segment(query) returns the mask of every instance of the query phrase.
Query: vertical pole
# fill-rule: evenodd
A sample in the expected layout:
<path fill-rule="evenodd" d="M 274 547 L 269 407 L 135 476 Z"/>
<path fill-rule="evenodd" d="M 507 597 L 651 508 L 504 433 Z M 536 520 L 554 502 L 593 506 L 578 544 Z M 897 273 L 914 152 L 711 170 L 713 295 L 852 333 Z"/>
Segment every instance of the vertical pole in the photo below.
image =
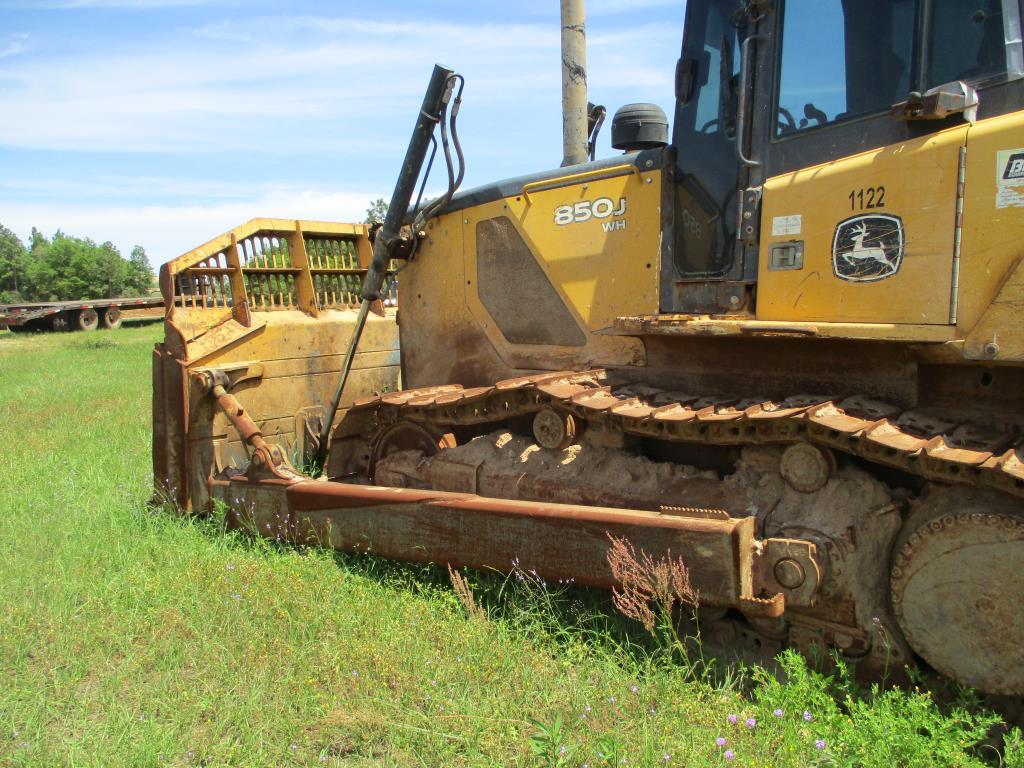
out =
<path fill-rule="evenodd" d="M 563 167 L 585 162 L 588 157 L 588 127 L 586 67 L 585 13 L 584 0 L 560 0 L 561 10 L 562 105 L 563 127 Z"/>

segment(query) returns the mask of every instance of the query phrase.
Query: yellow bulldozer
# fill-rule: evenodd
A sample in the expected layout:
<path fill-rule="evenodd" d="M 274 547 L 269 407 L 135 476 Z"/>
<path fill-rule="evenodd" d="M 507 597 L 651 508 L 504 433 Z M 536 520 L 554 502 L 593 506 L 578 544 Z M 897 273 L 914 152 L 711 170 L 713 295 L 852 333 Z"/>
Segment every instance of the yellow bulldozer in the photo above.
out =
<path fill-rule="evenodd" d="M 994 696 L 1024 696 L 1024 234 L 1024 51 L 1018 0 L 688 0 L 671 119 L 653 104 L 628 104 L 612 116 L 613 157 L 593 157 L 603 110 L 587 106 L 582 1 L 562 0 L 564 161 L 557 168 L 464 191 L 456 122 L 464 80 L 449 69 L 435 66 L 383 226 L 257 218 L 164 265 L 165 339 L 154 349 L 154 472 L 159 487 L 182 511 L 200 513 L 222 503 L 231 523 L 268 537 L 405 560 L 510 571 L 513 562 L 546 578 L 609 588 L 608 537 L 625 538 L 645 554 L 683 557 L 700 598 L 703 627 L 733 643 L 839 652 L 867 674 L 916 666 Z M 448 168 L 447 191 L 435 200 L 414 199 L 430 147 Z"/>

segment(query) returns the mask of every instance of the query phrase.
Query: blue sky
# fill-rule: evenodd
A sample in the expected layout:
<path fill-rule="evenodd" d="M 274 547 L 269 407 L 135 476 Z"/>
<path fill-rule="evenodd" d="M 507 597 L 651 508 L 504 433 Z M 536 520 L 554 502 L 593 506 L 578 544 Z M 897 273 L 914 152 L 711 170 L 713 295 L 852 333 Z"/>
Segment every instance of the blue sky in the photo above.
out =
<path fill-rule="evenodd" d="M 432 65 L 436 60 L 466 75 L 467 83 L 459 123 L 467 158 L 466 187 L 559 165 L 561 159 L 558 0 L 415 2 L 184 0 L 0 0 L 0 223 L 26 238 L 32 227 L 112 241 L 125 253 L 141 243 L 157 265 L 254 216 L 360 221 L 370 198 L 389 197 Z M 673 71 L 682 36 L 683 0 L 588 0 L 588 62 L 591 99 L 613 110 L 632 101 L 654 101 L 671 113 Z M 597 154 L 609 156 L 609 118 Z"/>

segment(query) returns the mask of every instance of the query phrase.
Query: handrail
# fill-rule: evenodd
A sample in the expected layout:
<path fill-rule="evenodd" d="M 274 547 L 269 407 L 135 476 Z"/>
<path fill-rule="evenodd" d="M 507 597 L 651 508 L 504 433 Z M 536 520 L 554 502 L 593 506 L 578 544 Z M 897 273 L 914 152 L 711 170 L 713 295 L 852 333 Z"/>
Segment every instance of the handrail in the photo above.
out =
<path fill-rule="evenodd" d="M 748 167 L 758 167 L 761 163 L 747 157 L 744 153 L 743 142 L 745 141 L 746 131 L 747 106 L 749 87 L 749 81 L 748 72 L 750 61 L 749 45 L 752 41 L 767 39 L 762 35 L 750 35 L 741 43 L 741 54 L 740 77 L 736 124 L 736 149 L 739 160 Z"/>

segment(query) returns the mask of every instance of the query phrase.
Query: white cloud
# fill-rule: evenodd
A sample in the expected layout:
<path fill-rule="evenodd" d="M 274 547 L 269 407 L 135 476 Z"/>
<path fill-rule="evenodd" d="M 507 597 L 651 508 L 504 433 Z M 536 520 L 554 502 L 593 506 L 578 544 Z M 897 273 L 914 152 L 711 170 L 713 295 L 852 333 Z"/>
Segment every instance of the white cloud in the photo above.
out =
<path fill-rule="evenodd" d="M 333 192 L 314 189 L 301 190 L 286 187 L 269 188 L 251 196 L 207 204 L 155 205 L 28 204 L 3 204 L 3 225 L 25 239 L 34 227 L 49 235 L 59 229 L 70 235 L 113 242 L 125 256 L 135 244 L 144 246 L 153 265 L 161 264 L 254 217 L 264 217 L 332 221 L 363 221 L 367 204 L 381 192 Z"/>
<path fill-rule="evenodd" d="M 6 40 L 0 41 L 0 58 L 7 58 L 25 52 L 28 48 L 29 33 L 16 33 L 7 36 Z"/>
<path fill-rule="evenodd" d="M 557 23 L 477 24 L 428 21 L 389 22 L 308 15 L 237 19 L 190 30 L 158 30 L 154 37 L 130 40 L 113 48 L 75 46 L 68 55 L 58 40 L 46 39 L 54 53 L 33 52 L 4 60 L 0 88 L 0 103 L 19 120 L 0 121 L 0 151 L 14 157 L 22 150 L 42 151 L 51 173 L 0 174 L 0 221 L 24 237 L 34 226 L 49 234 L 59 228 L 71 234 L 112 241 L 126 254 L 135 243 L 145 246 L 154 263 L 165 261 L 254 216 L 360 221 L 370 199 L 389 194 L 432 64 L 438 60 L 458 69 L 468 80 L 459 125 L 467 156 L 468 185 L 557 166 L 561 158 L 559 44 Z M 591 24 L 588 57 L 592 98 L 613 110 L 630 101 L 656 101 L 668 108 L 681 30 L 616 16 L 614 25 Z M 109 152 L 118 167 L 107 177 L 76 166 L 76 152 Z M 194 178 L 174 169 L 175 158 L 188 156 L 189 167 L 202 169 Z M 174 0 L 78 0 L 96 4 L 178 2 Z M 333 168 L 336 185 L 324 180 Z"/>
<path fill-rule="evenodd" d="M 0 8 L 19 9 L 47 10 L 86 9 L 94 8 L 101 9 L 146 9 L 168 7 L 197 6 L 210 4 L 212 0 L 33 0 L 7 0 L 0 2 Z"/>
<path fill-rule="evenodd" d="M 342 149 L 365 153 L 403 141 L 410 105 L 417 103 L 434 61 L 440 58 L 468 76 L 467 101 L 493 115 L 504 113 L 508 121 L 558 109 L 558 30 L 547 25 L 521 24 L 503 26 L 409 22 L 388 23 L 361 19 L 300 16 L 205 26 L 187 39 L 169 39 L 107 54 L 80 54 L 68 59 L 23 61 L 6 68 L 0 96 L 7 110 L 21 115 L 19 120 L 0 124 L 0 144 L 14 147 L 97 151 L 240 151 L 279 146 L 280 137 L 298 134 L 307 150 Z M 670 80 L 672 61 L 650 61 L 651 37 L 622 32 L 593 36 L 590 58 L 596 75 L 590 81 L 608 90 L 642 88 L 647 80 L 661 88 Z M 602 66 L 598 55 L 604 55 L 616 66 Z"/>

